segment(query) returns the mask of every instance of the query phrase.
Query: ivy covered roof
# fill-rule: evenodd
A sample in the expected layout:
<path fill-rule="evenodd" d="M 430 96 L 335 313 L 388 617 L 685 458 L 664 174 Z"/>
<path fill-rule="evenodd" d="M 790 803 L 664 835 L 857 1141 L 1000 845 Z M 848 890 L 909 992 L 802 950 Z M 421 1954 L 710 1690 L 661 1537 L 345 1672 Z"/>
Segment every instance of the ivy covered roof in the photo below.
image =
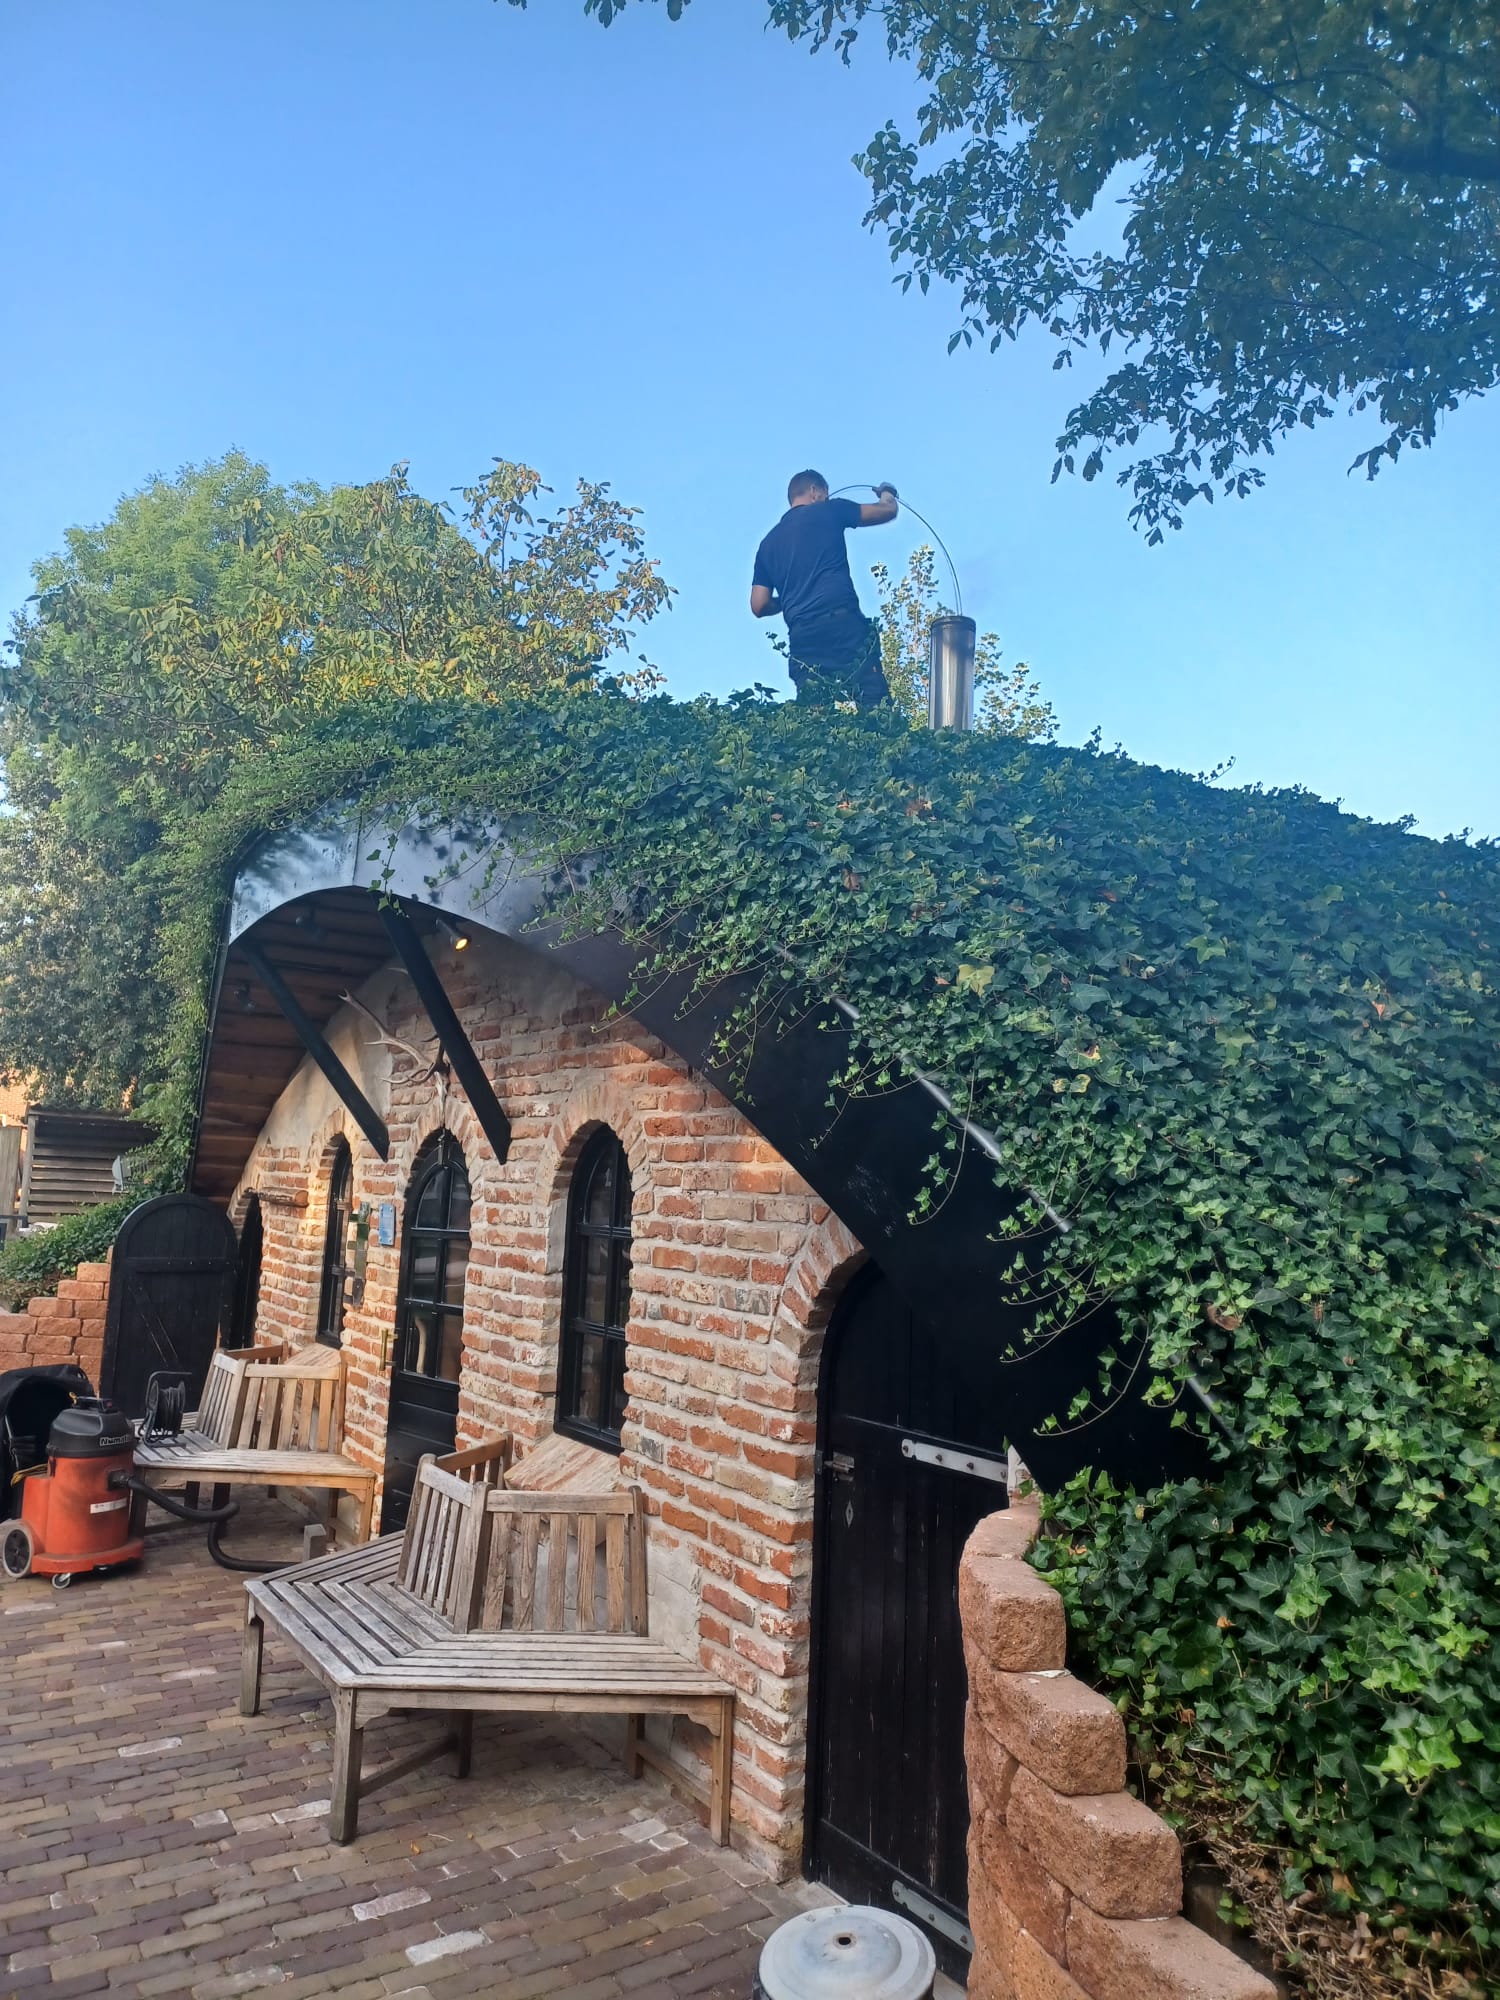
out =
<path fill-rule="evenodd" d="M 720 994 L 709 1057 L 731 1084 L 788 1025 L 838 998 L 848 1032 L 831 1067 L 833 1105 L 877 1099 L 924 1074 L 985 1137 L 997 1252 L 1032 1303 L 1023 1345 L 1065 1344 L 1105 1306 L 1120 1330 L 1044 1429 L 1085 1439 L 1127 1387 L 1203 1438 L 1207 1472 L 1124 1505 L 1095 1481 L 1068 1583 L 1084 1626 L 1153 1724 L 1165 1719 L 1264 1820 L 1347 1870 L 1366 1900 L 1442 1910 L 1478 1934 L 1493 1922 L 1486 1884 L 1500 1893 L 1496 1328 L 1500 1328 L 1500 865 L 1494 848 L 1367 822 L 1300 791 L 1229 790 L 1104 753 L 915 731 L 898 717 L 587 695 L 521 703 L 355 707 L 276 762 L 242 763 L 214 811 L 179 842 L 179 1037 L 193 1047 L 230 881 L 251 845 L 339 803 L 396 825 L 457 829 L 466 882 L 486 888 L 521 866 L 545 877 L 549 949 L 610 937 L 630 958 L 630 1009 L 671 981 L 675 1009 Z M 971 1135 L 951 1120 L 920 1159 L 907 1213 L 913 1239 L 973 1167 Z M 1159 1610 L 1150 1656 L 1136 1646 L 1143 1600 Z"/>

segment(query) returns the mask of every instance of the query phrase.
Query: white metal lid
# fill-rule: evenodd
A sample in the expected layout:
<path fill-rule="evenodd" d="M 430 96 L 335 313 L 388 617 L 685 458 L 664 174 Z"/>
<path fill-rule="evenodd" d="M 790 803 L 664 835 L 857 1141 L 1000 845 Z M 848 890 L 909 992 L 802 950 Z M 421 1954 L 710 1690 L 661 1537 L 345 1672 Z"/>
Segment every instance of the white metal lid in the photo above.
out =
<path fill-rule="evenodd" d="M 807 1911 L 783 1924 L 766 1943 L 759 1964 L 759 1981 L 766 2000 L 927 2000 L 935 1982 L 936 1962 L 931 1944 L 916 1926 L 899 1916 L 865 1905 Z"/>

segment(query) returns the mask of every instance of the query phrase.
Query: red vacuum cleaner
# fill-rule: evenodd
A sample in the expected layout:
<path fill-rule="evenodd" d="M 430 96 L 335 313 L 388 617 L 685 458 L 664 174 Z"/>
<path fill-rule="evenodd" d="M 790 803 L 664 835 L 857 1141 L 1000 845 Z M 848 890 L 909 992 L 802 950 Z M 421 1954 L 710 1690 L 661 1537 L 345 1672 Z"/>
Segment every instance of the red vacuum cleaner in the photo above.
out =
<path fill-rule="evenodd" d="M 22 1516 L 0 1526 L 0 1566 L 8 1577 L 51 1576 L 55 1588 L 68 1585 L 76 1575 L 140 1560 L 145 1547 L 142 1537 L 131 1534 L 131 1494 L 124 1483 L 133 1474 L 133 1428 L 124 1414 L 108 1399 L 84 1395 L 54 1418 L 48 1434 L 46 1464 L 22 1471 Z"/>

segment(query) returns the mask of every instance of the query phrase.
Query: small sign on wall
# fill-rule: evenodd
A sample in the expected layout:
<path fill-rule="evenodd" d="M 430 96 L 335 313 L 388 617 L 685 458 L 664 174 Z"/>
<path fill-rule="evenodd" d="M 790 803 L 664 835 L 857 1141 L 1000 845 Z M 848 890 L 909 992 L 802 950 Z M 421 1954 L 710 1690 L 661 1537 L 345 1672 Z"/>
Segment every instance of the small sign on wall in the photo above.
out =
<path fill-rule="evenodd" d="M 396 1239 L 396 1204 L 388 1201 L 380 1203 L 378 1211 L 378 1243 L 383 1247 L 392 1247 Z"/>

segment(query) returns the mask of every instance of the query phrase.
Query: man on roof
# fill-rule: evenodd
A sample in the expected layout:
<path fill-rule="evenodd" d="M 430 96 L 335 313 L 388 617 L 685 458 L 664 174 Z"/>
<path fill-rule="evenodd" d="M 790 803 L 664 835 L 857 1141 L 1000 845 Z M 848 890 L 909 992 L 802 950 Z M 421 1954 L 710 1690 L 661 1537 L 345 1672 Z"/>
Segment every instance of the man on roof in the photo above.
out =
<path fill-rule="evenodd" d="M 788 486 L 789 509 L 758 547 L 749 604 L 755 618 L 783 616 L 787 626 L 789 667 L 799 702 L 827 704 L 846 700 L 866 709 L 891 698 L 882 668 L 879 626 L 862 612 L 850 572 L 844 534 L 850 528 L 886 524 L 898 515 L 897 490 L 887 482 L 879 486 L 873 504 L 830 497 L 827 481 L 816 470 L 798 472 Z"/>

